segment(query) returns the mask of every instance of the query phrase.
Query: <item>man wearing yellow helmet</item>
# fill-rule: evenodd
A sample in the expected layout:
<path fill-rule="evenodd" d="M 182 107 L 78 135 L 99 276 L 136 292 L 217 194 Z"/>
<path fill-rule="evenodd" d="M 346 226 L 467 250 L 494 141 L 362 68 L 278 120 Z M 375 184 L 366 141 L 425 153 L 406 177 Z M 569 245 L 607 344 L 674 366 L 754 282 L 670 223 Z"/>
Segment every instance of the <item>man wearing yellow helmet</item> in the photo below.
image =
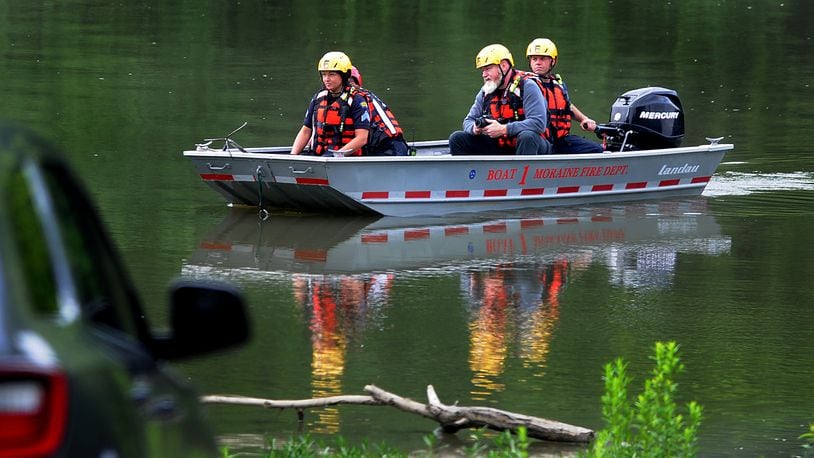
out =
<path fill-rule="evenodd" d="M 535 75 L 514 69 L 514 62 L 511 54 L 506 47 L 497 43 L 484 47 L 475 58 L 475 67 L 482 72 L 483 85 L 463 122 L 463 130 L 454 132 L 449 138 L 450 152 L 454 155 L 482 155 L 509 154 L 528 155 L 547 154 L 551 152 L 551 146 L 542 136 L 546 128 L 547 108 Z"/>
<path fill-rule="evenodd" d="M 306 113 L 303 124 L 292 145 L 291 154 L 332 155 L 361 155 L 362 149 L 367 143 L 370 124 L 370 118 L 365 99 L 357 94 L 353 94 L 350 80 L 352 64 L 348 56 L 341 52 L 332 51 L 327 53 L 319 60 L 317 68 L 322 80 L 323 88 L 313 96 Z M 310 146 L 310 150 L 305 150 L 306 146 Z"/>
<path fill-rule="evenodd" d="M 584 131 L 592 131 L 596 130 L 596 122 L 584 114 L 571 102 L 567 88 L 559 74 L 554 74 L 553 69 L 557 62 L 558 52 L 556 45 L 549 38 L 536 38 L 528 45 L 526 53 L 530 69 L 541 79 L 543 94 L 546 99 L 549 115 L 548 125 L 545 135 L 548 140 L 552 142 L 554 154 L 579 153 L 603 153 L 602 145 L 579 136 L 570 134 L 572 118 L 576 120 Z"/>

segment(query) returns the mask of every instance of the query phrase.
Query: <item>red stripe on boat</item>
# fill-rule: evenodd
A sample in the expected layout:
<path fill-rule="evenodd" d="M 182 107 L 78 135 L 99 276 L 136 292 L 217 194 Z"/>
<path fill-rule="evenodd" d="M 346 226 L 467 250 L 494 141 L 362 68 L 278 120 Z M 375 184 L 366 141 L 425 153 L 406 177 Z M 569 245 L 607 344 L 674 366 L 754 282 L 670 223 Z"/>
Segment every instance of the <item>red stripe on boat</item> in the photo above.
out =
<path fill-rule="evenodd" d="M 626 184 L 625 189 L 642 189 L 647 187 L 647 182 L 632 182 Z"/>
<path fill-rule="evenodd" d="M 387 199 L 389 196 L 389 192 L 363 192 L 362 195 L 362 199 Z"/>
<path fill-rule="evenodd" d="M 429 238 L 430 234 L 430 229 L 417 229 L 413 230 L 404 230 L 404 241 L 425 239 Z"/>
<path fill-rule="evenodd" d="M 232 245 L 230 242 L 206 241 L 204 241 L 199 244 L 199 248 L 210 250 L 231 251 Z"/>
<path fill-rule="evenodd" d="M 200 174 L 201 178 L 206 181 L 234 181 L 234 176 L 230 174 Z"/>
<path fill-rule="evenodd" d="M 296 178 L 296 183 L 304 185 L 318 185 L 325 186 L 329 185 L 329 181 L 327 179 L 317 178 Z"/>
<path fill-rule="evenodd" d="M 309 261 L 314 261 L 323 262 L 327 260 L 327 250 L 294 250 L 294 259 Z"/>
<path fill-rule="evenodd" d="M 361 243 L 388 243 L 388 236 L 386 232 L 381 234 L 363 234 L 361 237 Z"/>
<path fill-rule="evenodd" d="M 610 222 L 614 219 L 613 218 L 609 216 L 594 216 L 590 218 L 592 222 Z"/>
<path fill-rule="evenodd" d="M 521 195 L 542 195 L 544 192 L 544 188 L 525 188 L 521 190 Z"/>
<path fill-rule="evenodd" d="M 504 233 L 507 231 L 507 227 L 506 223 L 496 223 L 494 224 L 487 224 L 483 226 L 483 233 Z"/>
<path fill-rule="evenodd" d="M 613 189 L 613 184 L 599 184 L 601 185 L 596 185 L 592 186 L 592 192 L 607 191 L 609 191 Z"/>
<path fill-rule="evenodd" d="M 414 198 L 430 198 L 431 196 L 431 191 L 406 191 L 405 194 L 405 198 L 409 199 Z"/>
<path fill-rule="evenodd" d="M 469 197 L 470 193 L 470 191 L 466 190 L 449 190 L 445 192 L 445 197 L 450 198 L 465 198 Z"/>
<path fill-rule="evenodd" d="M 544 226 L 545 222 L 541 219 L 528 219 L 526 220 L 521 220 L 520 223 L 521 230 L 524 229 L 529 229 Z"/>
<path fill-rule="evenodd" d="M 444 232 L 445 236 L 453 236 L 457 235 L 468 234 L 470 230 L 466 227 L 449 227 L 444 229 Z"/>
<path fill-rule="evenodd" d="M 507 189 L 486 189 L 488 190 L 484 190 L 484 197 L 503 197 L 507 195 L 508 191 Z"/>
<path fill-rule="evenodd" d="M 659 187 L 672 186 L 678 185 L 680 183 L 680 179 L 672 179 L 668 180 L 663 180 L 659 182 Z"/>
<path fill-rule="evenodd" d="M 579 192 L 579 186 L 566 186 L 562 187 L 557 188 L 557 194 L 559 194 L 574 193 Z"/>
<path fill-rule="evenodd" d="M 579 222 L 578 218 L 559 218 L 556 220 L 557 224 L 575 224 Z"/>
<path fill-rule="evenodd" d="M 698 183 L 706 183 L 710 181 L 711 177 L 710 176 L 707 176 L 703 177 L 696 177 L 691 180 L 692 185 L 693 184 Z"/>

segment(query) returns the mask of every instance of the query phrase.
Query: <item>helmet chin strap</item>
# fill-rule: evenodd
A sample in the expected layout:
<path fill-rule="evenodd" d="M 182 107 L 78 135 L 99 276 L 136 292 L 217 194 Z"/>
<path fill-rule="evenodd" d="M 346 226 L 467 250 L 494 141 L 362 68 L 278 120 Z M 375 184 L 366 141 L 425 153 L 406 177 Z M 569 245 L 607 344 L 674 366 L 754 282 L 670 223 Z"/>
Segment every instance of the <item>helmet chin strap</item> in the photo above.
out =
<path fill-rule="evenodd" d="M 509 73 L 510 70 L 511 72 L 511 68 L 510 66 L 509 71 L 505 72 L 503 71 L 502 66 L 502 60 L 501 62 L 498 66 L 500 70 L 501 74 L 501 82 L 499 86 L 500 87 L 502 87 L 508 84 L 508 83 L 509 82 L 505 81 L 506 77 Z"/>
<path fill-rule="evenodd" d="M 347 78 L 343 76 L 342 78 L 342 82 L 340 86 L 340 87 L 336 93 L 337 94 L 341 93 L 350 85 L 349 78 Z"/>

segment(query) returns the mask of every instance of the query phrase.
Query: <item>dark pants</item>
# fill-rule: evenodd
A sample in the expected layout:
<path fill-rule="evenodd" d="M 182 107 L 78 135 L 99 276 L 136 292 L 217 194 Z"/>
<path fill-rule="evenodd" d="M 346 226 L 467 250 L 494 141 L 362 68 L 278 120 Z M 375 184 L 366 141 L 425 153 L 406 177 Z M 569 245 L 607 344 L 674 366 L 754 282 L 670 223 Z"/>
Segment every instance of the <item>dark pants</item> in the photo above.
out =
<path fill-rule="evenodd" d="M 553 145 L 554 154 L 572 154 L 595 153 L 603 153 L 602 145 L 579 136 L 575 135 L 568 135 L 560 139 L 555 141 Z"/>
<path fill-rule="evenodd" d="M 405 156 L 409 155 L 409 148 L 404 139 L 400 137 L 397 137 L 381 142 L 377 149 L 370 148 L 363 154 L 367 156 Z"/>
<path fill-rule="evenodd" d="M 484 135 L 475 135 L 462 131 L 455 131 L 449 138 L 450 153 L 453 155 L 497 155 L 506 154 L 508 150 L 499 147 L 498 139 L 494 139 Z M 514 154 L 519 155 L 530 155 L 551 154 L 552 149 L 550 143 L 545 140 L 538 134 L 531 131 L 523 131 L 516 137 L 517 143 Z"/>

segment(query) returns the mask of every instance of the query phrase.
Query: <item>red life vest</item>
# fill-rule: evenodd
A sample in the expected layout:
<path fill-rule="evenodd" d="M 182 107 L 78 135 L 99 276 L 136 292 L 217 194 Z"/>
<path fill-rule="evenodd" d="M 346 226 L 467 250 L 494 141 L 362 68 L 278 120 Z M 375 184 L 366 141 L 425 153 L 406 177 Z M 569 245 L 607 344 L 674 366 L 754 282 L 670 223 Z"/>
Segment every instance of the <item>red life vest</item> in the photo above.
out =
<path fill-rule="evenodd" d="M 369 91 L 363 88 L 355 88 L 350 91 L 352 95 L 358 94 L 364 98 L 367 103 L 371 121 L 371 129 L 375 127 L 384 132 L 387 137 L 391 138 L 399 136 L 403 136 L 403 132 L 397 120 L 387 105 L 382 102 L 379 98 Z"/>
<path fill-rule="evenodd" d="M 536 74 L 513 69 L 514 75 L 512 81 L 502 93 L 496 91 L 488 98 L 484 98 L 484 106 L 488 104 L 488 112 L 492 118 L 503 124 L 515 121 L 521 121 L 525 119 L 523 104 L 522 106 L 524 86 L 528 81 L 533 81 L 539 86 L 540 82 Z M 499 148 L 510 150 L 516 149 L 516 137 L 511 137 L 505 135 L 497 139 Z M 486 107 L 483 113 L 487 113 Z"/>
<path fill-rule="evenodd" d="M 336 97 L 329 103 L 329 91 L 324 90 L 317 94 L 313 118 L 313 126 L 312 147 L 315 154 L 321 156 L 329 149 L 338 150 L 350 142 L 355 136 L 355 132 L 351 109 L 353 102 L 352 88 L 346 87 L 340 96 Z M 345 155 L 361 155 L 360 149 Z"/>
<path fill-rule="evenodd" d="M 542 81 L 541 89 L 547 101 L 549 117 L 549 121 L 545 132 L 544 137 L 550 141 L 560 139 L 570 134 L 572 114 L 570 100 L 559 75 L 554 75 L 548 82 Z"/>

